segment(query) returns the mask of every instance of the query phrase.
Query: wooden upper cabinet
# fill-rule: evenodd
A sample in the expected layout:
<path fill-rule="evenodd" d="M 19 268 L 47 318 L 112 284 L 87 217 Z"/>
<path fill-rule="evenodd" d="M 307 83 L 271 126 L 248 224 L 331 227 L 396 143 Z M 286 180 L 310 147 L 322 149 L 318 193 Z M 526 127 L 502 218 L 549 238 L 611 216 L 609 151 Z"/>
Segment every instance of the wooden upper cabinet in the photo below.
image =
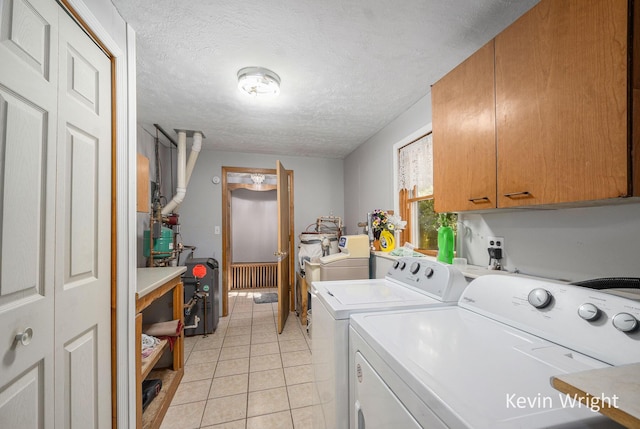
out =
<path fill-rule="evenodd" d="M 496 208 L 496 173 L 494 59 L 494 42 L 491 41 L 435 84 L 432 88 L 434 175 L 434 202 L 436 212 L 451 212 Z"/>
<path fill-rule="evenodd" d="M 628 123 L 628 39 L 627 0 L 543 0 L 495 38 L 495 52 L 498 196 L 498 207 L 522 206 L 607 199 L 631 195 Z"/>
<path fill-rule="evenodd" d="M 640 195 L 640 61 L 638 51 L 630 52 L 629 40 L 640 46 L 640 23 L 631 21 L 640 21 L 640 1 L 630 3 L 626 0 L 543 0 L 432 87 L 434 155 L 434 194 L 436 211 L 460 211 L 570 203 L 580 205 L 586 202 Z M 629 3 L 635 6 L 629 15 Z"/>

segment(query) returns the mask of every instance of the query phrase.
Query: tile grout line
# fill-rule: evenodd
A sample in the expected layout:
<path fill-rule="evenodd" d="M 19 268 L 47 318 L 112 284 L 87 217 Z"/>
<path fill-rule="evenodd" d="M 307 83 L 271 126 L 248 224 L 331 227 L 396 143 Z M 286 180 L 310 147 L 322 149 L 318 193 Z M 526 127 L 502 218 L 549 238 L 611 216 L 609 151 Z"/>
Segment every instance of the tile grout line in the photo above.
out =
<path fill-rule="evenodd" d="M 290 338 L 282 338 L 281 334 L 277 334 L 276 311 L 277 307 L 271 304 L 269 310 L 255 312 L 256 308 L 256 302 L 244 303 L 236 296 L 231 300 L 232 304 L 230 307 L 229 318 L 224 325 L 224 332 L 222 336 L 222 341 L 215 362 L 216 365 L 204 400 L 205 404 L 205 408 L 200 418 L 200 423 L 199 428 L 207 427 L 203 425 L 206 407 L 210 400 L 217 398 L 210 398 L 215 377 L 225 344 L 226 340 L 235 335 L 229 336 L 230 330 L 241 328 L 244 326 L 249 326 L 248 332 L 249 344 L 249 359 L 247 372 L 246 391 L 246 401 L 244 424 L 245 429 L 248 427 L 249 415 L 249 398 L 251 382 L 251 359 L 254 349 L 253 334 L 260 334 L 255 331 L 253 326 L 256 316 L 264 320 L 259 323 L 267 322 L 265 315 L 269 314 L 271 326 L 274 328 L 276 335 L 276 341 L 273 343 L 277 344 L 280 369 L 282 373 L 284 384 L 284 389 L 287 396 L 287 409 L 281 412 L 288 411 L 290 425 L 295 428 L 291 398 L 289 394 L 289 385 L 285 373 L 285 365 L 281 343 L 283 341 L 295 341 Z M 239 311 L 243 313 L 248 313 L 247 309 L 251 312 L 251 321 L 249 325 L 234 326 L 230 326 L 233 320 L 240 320 L 233 317 Z M 302 329 L 296 325 L 297 331 L 291 324 L 286 332 L 301 332 L 306 346 L 305 350 L 310 352 L 310 347 Z M 202 340 L 203 339 L 199 338 L 192 344 L 187 359 L 191 356 Z M 265 415 L 274 414 L 273 412 L 268 412 L 251 418 Z M 246 298 L 252 300 L 252 296 L 248 292 Z M 256 346 L 264 343 L 255 343 Z M 237 419 L 233 421 L 240 423 Z M 259 389 L 259 391 L 269 389 Z M 229 422 L 219 422 L 222 423 L 231 423 Z M 236 336 L 245 334 L 236 334 Z"/>

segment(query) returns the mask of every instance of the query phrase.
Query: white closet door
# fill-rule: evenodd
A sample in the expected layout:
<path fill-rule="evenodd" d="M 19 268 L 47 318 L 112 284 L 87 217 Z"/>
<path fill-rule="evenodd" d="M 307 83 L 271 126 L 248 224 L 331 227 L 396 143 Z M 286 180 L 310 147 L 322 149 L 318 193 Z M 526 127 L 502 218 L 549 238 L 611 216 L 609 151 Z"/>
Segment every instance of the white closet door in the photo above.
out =
<path fill-rule="evenodd" d="M 111 146 L 111 72 L 108 58 L 54 0 L 2 0 L 0 6 L 0 428 L 99 428 L 111 426 L 110 268 Z M 24 335 L 25 345 L 16 340 L 16 335 L 32 331 L 32 337 Z"/>
<path fill-rule="evenodd" d="M 53 428 L 54 396 L 54 270 L 55 253 L 54 240 L 56 165 L 56 148 L 58 59 L 57 36 L 58 6 L 51 0 L 5 0 L 0 3 L 0 292 L 0 428 Z M 25 335 L 26 346 L 15 340 L 16 335 L 24 332 L 30 327 L 33 334 L 31 340 Z"/>
<path fill-rule="evenodd" d="M 55 354 L 56 428 L 81 428 L 85 429 L 111 427 L 111 340 L 110 335 L 111 235 L 111 79 L 109 59 L 69 16 L 60 13 L 59 58 L 58 127 L 56 237 L 55 314 Z"/>

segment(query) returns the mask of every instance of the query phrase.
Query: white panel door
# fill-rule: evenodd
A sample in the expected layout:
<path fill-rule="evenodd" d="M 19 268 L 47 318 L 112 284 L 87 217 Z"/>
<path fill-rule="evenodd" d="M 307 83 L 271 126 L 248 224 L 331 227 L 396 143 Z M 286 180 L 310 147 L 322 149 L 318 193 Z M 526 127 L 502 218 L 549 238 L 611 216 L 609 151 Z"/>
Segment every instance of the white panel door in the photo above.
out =
<path fill-rule="evenodd" d="M 53 0 L 0 0 L 0 381 L 0 428 L 102 428 L 111 426 L 110 327 L 111 87 L 110 60 Z M 33 336 L 25 335 L 23 344 L 16 340 L 16 335 L 31 331 Z"/>
<path fill-rule="evenodd" d="M 59 34 L 59 89 L 57 179 L 55 299 L 55 352 L 56 428 L 103 428 L 111 425 L 111 340 L 110 336 L 111 236 L 111 88 L 110 61 L 97 45 L 65 14 L 61 12 Z"/>
<path fill-rule="evenodd" d="M 0 295 L 0 428 L 53 428 L 54 394 L 54 272 L 55 256 L 54 239 L 56 168 L 56 144 L 58 60 L 57 35 L 58 6 L 50 0 L 0 0 Z M 14 338 L 28 329 L 32 329 L 31 341 L 26 335 L 24 346 Z"/>

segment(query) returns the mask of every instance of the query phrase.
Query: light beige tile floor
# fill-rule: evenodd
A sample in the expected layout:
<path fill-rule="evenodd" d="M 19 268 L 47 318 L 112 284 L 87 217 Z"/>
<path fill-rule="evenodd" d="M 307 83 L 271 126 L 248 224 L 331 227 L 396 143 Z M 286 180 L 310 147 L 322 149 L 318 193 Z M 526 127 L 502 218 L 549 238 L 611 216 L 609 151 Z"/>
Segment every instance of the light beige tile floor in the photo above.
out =
<path fill-rule="evenodd" d="M 254 293 L 276 292 L 274 289 L 260 292 L 232 292 L 229 297 L 229 316 L 220 319 L 216 332 L 206 337 L 201 335 L 185 338 L 185 374 L 160 429 L 303 429 L 311 427 L 311 364 L 310 339 L 294 313 L 290 313 L 282 334 L 276 332 L 277 303 L 255 304 L 253 298 Z"/>

